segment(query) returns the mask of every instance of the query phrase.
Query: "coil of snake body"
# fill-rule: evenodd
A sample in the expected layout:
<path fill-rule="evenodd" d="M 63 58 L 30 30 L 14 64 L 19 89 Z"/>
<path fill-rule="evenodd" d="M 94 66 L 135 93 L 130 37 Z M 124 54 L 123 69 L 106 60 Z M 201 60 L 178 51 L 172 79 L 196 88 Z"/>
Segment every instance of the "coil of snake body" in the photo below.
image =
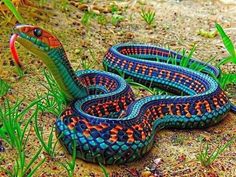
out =
<path fill-rule="evenodd" d="M 140 158 L 150 150 L 153 144 L 156 131 L 166 128 L 176 128 L 187 129 L 208 127 L 221 121 L 229 111 L 235 109 L 220 86 L 215 80 L 205 73 L 209 73 L 218 76 L 220 71 L 212 66 L 194 59 L 190 59 L 190 64 L 194 62 L 205 67 L 203 73 L 194 71 L 190 69 L 175 65 L 168 64 L 167 62 L 170 57 L 175 58 L 176 62 L 180 62 L 183 56 L 173 51 L 151 45 L 127 43 L 115 45 L 110 48 L 104 57 L 103 64 L 109 72 L 93 70 L 82 70 L 75 73 L 70 64 L 60 41 L 54 36 L 48 32 L 36 26 L 24 25 L 19 25 L 15 27 L 10 43 L 13 56 L 18 66 L 21 66 L 14 46 L 15 40 L 41 58 L 55 78 L 62 92 L 65 96 L 70 104 L 56 120 L 56 131 L 61 142 L 71 154 L 73 150 L 73 142 L 76 142 L 76 153 L 77 157 L 86 161 L 107 164 L 120 164 L 133 161 Z M 123 78 L 110 72 L 120 72 L 124 73 L 125 77 L 130 77 L 135 81 L 151 87 L 158 87 L 173 93 L 179 93 L 184 92 L 185 96 L 169 95 L 159 95 L 149 96 L 135 100 L 133 91 Z"/>

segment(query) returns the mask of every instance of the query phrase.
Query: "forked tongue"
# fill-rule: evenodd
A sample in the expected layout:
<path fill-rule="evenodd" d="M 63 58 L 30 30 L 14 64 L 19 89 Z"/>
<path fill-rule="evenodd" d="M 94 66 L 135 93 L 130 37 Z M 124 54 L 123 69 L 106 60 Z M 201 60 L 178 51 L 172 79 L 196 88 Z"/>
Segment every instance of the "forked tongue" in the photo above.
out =
<path fill-rule="evenodd" d="M 18 36 L 18 34 L 13 34 L 10 39 L 10 49 L 14 60 L 18 67 L 21 68 L 21 63 L 20 63 L 18 54 L 16 50 L 15 43 Z"/>

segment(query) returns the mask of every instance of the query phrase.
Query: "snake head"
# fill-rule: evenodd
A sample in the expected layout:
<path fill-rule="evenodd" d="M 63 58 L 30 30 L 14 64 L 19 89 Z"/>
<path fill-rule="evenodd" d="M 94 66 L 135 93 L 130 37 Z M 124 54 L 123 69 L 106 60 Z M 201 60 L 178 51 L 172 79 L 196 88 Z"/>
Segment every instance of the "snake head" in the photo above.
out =
<path fill-rule="evenodd" d="M 29 25 L 16 25 L 13 30 L 13 34 L 10 40 L 10 49 L 16 64 L 21 68 L 21 64 L 15 47 L 15 41 L 19 42 L 22 45 L 27 49 L 33 53 L 39 56 L 44 62 L 48 62 L 50 60 L 49 53 L 52 49 L 58 48 L 62 48 L 62 44 L 60 42 L 57 38 L 47 31 L 35 26 Z"/>

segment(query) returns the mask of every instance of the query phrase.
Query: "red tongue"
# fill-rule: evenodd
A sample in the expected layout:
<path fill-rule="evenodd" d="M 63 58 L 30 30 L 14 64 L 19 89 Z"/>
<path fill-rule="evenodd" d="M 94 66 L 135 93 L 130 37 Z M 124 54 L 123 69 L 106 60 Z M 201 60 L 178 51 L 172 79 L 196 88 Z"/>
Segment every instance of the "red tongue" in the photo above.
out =
<path fill-rule="evenodd" d="M 16 64 L 20 67 L 21 67 L 21 65 L 19 59 L 18 54 L 15 47 L 15 43 L 16 39 L 18 36 L 17 34 L 13 34 L 11 37 L 10 42 L 10 48 L 13 58 L 14 59 Z"/>

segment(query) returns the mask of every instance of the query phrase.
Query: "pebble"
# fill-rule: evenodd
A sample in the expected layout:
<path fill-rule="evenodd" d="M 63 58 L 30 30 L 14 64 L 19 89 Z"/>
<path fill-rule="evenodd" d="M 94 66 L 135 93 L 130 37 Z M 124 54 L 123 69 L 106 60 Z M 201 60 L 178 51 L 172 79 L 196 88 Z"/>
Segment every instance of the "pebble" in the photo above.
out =
<path fill-rule="evenodd" d="M 152 175 L 153 174 L 149 171 L 144 171 L 141 173 L 141 177 L 148 177 Z"/>
<path fill-rule="evenodd" d="M 3 146 L 2 140 L 0 138 L 0 152 L 5 152 L 5 148 Z"/>
<path fill-rule="evenodd" d="M 157 166 L 158 165 L 162 162 L 162 159 L 160 158 L 156 158 L 155 160 L 154 158 L 154 162 Z"/>
<path fill-rule="evenodd" d="M 126 170 L 134 177 L 138 177 L 139 175 L 139 173 L 136 168 L 131 168 Z"/>

